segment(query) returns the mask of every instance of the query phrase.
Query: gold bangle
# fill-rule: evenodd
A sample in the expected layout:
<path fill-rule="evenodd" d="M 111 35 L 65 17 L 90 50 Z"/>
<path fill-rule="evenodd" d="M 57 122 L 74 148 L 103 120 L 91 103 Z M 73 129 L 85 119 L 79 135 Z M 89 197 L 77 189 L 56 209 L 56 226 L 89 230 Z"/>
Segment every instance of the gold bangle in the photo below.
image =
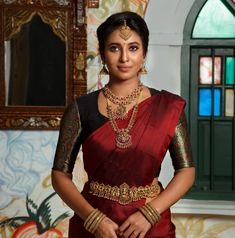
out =
<path fill-rule="evenodd" d="M 100 213 L 92 224 L 92 227 L 90 229 L 92 234 L 94 234 L 99 225 L 106 216 L 102 213 Z"/>
<path fill-rule="evenodd" d="M 97 209 L 96 209 L 92 211 L 86 219 L 84 223 L 84 226 L 87 231 L 93 234 L 94 234 L 94 233 L 98 227 L 100 223 L 106 216 L 101 212 Z"/>
<path fill-rule="evenodd" d="M 98 211 L 99 213 L 98 209 L 96 209 L 92 211 L 86 219 L 84 223 L 84 226 L 87 231 L 88 229 L 88 228 L 92 222 L 93 218 Z"/>
<path fill-rule="evenodd" d="M 88 231 L 91 233 L 92 233 L 93 225 L 93 224 L 96 219 L 100 214 L 100 213 L 102 213 L 97 210 L 96 214 L 95 212 L 94 214 L 91 218 L 87 224 L 87 226 L 85 227 L 87 230 Z"/>
<path fill-rule="evenodd" d="M 139 210 L 145 218 L 149 221 L 152 226 L 157 223 L 158 223 L 161 217 L 158 211 L 153 207 L 149 204 L 148 204 L 144 205 L 145 206 L 139 208 Z"/>
<path fill-rule="evenodd" d="M 142 214 L 142 216 L 143 214 L 145 218 L 149 221 L 152 226 L 155 224 L 155 221 L 151 213 L 152 212 L 149 212 L 147 208 L 144 206 L 140 208 L 139 209 Z"/>
<path fill-rule="evenodd" d="M 149 204 L 146 204 L 146 208 L 147 207 L 149 211 L 151 211 L 154 217 L 157 222 L 159 221 L 161 217 L 158 211 Z"/>

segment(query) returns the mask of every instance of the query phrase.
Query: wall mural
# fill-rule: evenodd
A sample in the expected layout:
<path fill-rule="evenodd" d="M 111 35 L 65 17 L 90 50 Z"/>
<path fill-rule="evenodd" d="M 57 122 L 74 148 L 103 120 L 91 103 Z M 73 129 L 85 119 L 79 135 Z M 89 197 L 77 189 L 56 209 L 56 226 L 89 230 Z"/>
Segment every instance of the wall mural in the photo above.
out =
<path fill-rule="evenodd" d="M 54 192 L 51 185 L 50 175 L 50 171 L 52 164 L 58 136 L 58 132 L 52 131 L 0 131 L 0 159 L 1 163 L 0 170 L 0 238 L 58 238 L 67 237 L 68 220 L 73 213 L 59 198 Z M 87 9 L 88 21 L 88 53 L 87 57 L 88 65 L 88 90 L 92 91 L 104 85 L 106 79 L 98 79 L 97 75 L 101 67 L 101 62 L 98 55 L 95 31 L 98 25 L 108 16 L 112 13 L 123 10 L 130 10 L 135 11 L 144 16 L 148 4 L 148 0 L 133 0 L 129 1 L 125 0 L 102 0 L 98 9 Z M 221 238 L 234 237 L 235 231 L 235 222 L 233 218 L 220 216 L 184 215 L 174 215 L 173 219 L 177 229 L 177 238 Z M 79 190 L 81 190 L 86 179 L 86 174 L 82 168 L 83 164 L 81 151 L 75 165 L 75 175 L 74 180 Z"/>
<path fill-rule="evenodd" d="M 63 233 L 67 231 L 67 225 L 64 224 L 67 218 L 73 213 L 65 206 L 54 192 L 51 185 L 50 176 L 50 168 L 51 168 L 58 136 L 58 132 L 42 131 L 38 132 L 26 131 L 0 131 L 0 162 L 1 160 L 0 174 L 0 237 L 5 238 L 12 237 L 16 238 L 23 237 L 48 237 L 63 237 Z"/>

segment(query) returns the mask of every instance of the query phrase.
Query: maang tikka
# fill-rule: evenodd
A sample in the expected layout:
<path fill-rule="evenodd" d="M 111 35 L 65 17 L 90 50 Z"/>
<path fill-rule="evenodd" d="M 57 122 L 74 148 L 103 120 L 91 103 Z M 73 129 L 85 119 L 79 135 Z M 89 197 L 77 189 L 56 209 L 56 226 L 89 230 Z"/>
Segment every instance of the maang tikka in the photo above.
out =
<path fill-rule="evenodd" d="M 132 31 L 130 27 L 128 26 L 127 25 L 126 20 L 124 20 L 124 25 L 119 28 L 119 33 L 120 31 L 119 35 L 122 39 L 126 40 L 130 38 L 132 34 Z"/>

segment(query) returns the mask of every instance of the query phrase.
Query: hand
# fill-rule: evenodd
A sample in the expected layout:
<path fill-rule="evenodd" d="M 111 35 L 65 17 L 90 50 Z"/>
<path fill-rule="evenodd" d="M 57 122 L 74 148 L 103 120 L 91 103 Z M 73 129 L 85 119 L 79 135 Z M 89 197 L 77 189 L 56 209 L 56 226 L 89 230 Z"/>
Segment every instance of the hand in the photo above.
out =
<path fill-rule="evenodd" d="M 98 227 L 96 231 L 95 232 L 95 237 L 98 238 L 118 238 L 117 233 L 118 235 L 119 229 L 117 228 L 119 228 L 117 224 L 107 217 L 105 217 L 101 222 Z"/>
<path fill-rule="evenodd" d="M 127 218 L 127 220 L 120 226 L 119 231 L 121 233 L 121 237 L 126 238 L 136 238 L 136 237 L 140 238 L 144 238 L 146 234 L 151 227 L 151 225 L 143 215 L 138 211 Z"/>

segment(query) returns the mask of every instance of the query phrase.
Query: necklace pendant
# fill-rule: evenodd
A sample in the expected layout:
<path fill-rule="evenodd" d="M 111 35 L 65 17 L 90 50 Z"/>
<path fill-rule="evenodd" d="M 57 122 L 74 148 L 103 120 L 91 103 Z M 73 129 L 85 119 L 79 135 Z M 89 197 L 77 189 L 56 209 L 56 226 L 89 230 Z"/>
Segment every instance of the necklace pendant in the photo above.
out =
<path fill-rule="evenodd" d="M 116 137 L 116 146 L 119 148 L 124 149 L 130 147 L 132 145 L 131 136 L 132 135 L 129 135 L 126 131 L 122 131 L 118 133 Z"/>
<path fill-rule="evenodd" d="M 114 115 L 115 113 L 115 119 L 126 119 L 127 115 L 127 110 L 125 106 L 121 104 L 119 104 L 116 109 Z"/>

